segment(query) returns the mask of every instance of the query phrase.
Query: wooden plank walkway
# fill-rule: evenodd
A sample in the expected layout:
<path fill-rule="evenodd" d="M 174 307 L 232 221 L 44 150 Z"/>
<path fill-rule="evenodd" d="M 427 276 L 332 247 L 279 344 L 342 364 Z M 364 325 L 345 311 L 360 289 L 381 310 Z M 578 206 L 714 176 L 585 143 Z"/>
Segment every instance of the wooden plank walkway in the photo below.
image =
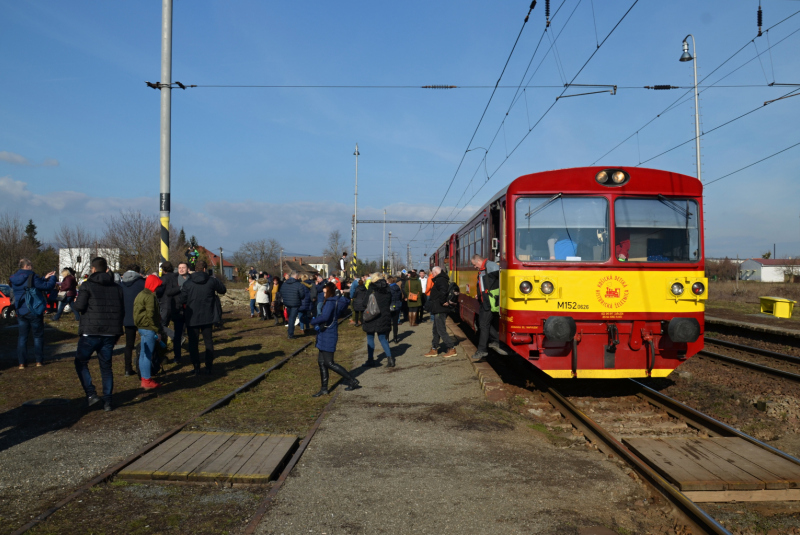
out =
<path fill-rule="evenodd" d="M 632 438 L 622 440 L 627 446 L 695 502 L 724 501 L 775 501 L 800 500 L 800 466 L 737 437 L 716 437 L 712 438 Z"/>
<path fill-rule="evenodd" d="M 286 435 L 254 434 L 210 432 L 181 432 L 166 441 L 121 471 L 117 476 L 123 479 L 181 481 L 212 481 L 253 484 L 265 483 L 277 476 L 278 471 L 297 444 L 297 437 Z"/>

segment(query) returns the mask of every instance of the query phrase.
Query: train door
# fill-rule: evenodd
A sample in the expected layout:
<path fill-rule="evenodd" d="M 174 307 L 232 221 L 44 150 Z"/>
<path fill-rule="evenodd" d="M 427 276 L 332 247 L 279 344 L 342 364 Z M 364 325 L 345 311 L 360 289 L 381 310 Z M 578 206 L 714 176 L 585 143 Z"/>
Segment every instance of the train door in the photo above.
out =
<path fill-rule="evenodd" d="M 487 257 L 496 262 L 501 261 L 501 254 L 502 240 L 504 229 L 504 204 L 501 199 L 490 206 L 489 218 L 490 222 L 487 243 L 488 252 Z"/>

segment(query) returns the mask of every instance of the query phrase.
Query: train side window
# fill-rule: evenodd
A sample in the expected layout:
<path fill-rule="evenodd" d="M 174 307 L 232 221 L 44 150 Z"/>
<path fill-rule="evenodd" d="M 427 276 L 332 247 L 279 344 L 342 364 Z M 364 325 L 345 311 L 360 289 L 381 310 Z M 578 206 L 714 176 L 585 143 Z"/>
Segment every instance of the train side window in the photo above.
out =
<path fill-rule="evenodd" d="M 602 262 L 609 259 L 609 205 L 606 197 L 574 197 L 556 195 L 521 197 L 515 202 L 515 254 L 520 261 L 537 261 Z"/>
<path fill-rule="evenodd" d="M 614 255 L 619 261 L 642 262 L 698 262 L 700 257 L 698 203 L 690 199 L 668 198 L 661 196 L 657 199 L 620 198 L 615 201 L 615 246 Z"/>

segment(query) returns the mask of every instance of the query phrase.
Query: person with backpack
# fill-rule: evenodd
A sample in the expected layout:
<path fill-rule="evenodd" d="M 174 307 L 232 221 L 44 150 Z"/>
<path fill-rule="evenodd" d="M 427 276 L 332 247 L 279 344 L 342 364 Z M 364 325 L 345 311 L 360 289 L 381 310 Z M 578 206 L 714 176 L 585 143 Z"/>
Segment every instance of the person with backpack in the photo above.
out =
<path fill-rule="evenodd" d="M 429 357 L 438 357 L 440 338 L 445 347 L 444 358 L 449 358 L 457 356 L 455 345 L 446 328 L 446 319 L 455 304 L 450 300 L 454 298 L 451 292 L 451 283 L 448 276 L 440 267 L 436 266 L 431 271 L 431 275 L 428 281 L 428 286 L 432 285 L 431 292 L 426 306 L 432 317 L 432 347 L 430 351 L 422 356 Z"/>
<path fill-rule="evenodd" d="M 367 306 L 368 290 L 366 283 L 361 277 L 357 282 L 357 286 L 354 292 L 350 293 L 354 295 L 353 300 L 353 310 L 355 322 L 355 326 L 361 326 L 363 323 L 363 313 Z"/>
<path fill-rule="evenodd" d="M 422 302 L 423 288 L 418 275 L 416 271 L 412 270 L 409 274 L 409 278 L 402 287 L 408 308 L 408 312 L 409 326 L 414 327 L 419 325 L 419 312 L 422 306 Z"/>
<path fill-rule="evenodd" d="M 279 290 L 282 302 L 287 311 L 288 339 L 294 339 L 295 327 L 295 323 L 307 289 L 298 279 L 298 275 L 297 271 L 291 271 L 285 279 Z"/>
<path fill-rule="evenodd" d="M 382 273 L 374 273 L 371 278 L 371 283 L 366 293 L 366 304 L 363 316 L 363 330 L 367 335 L 368 359 L 364 366 L 368 367 L 377 366 L 377 361 L 373 358 L 375 346 L 374 337 L 376 333 L 387 358 L 388 367 L 395 367 L 395 360 L 391 353 L 387 337 L 391 330 L 391 297 L 388 284 Z"/>
<path fill-rule="evenodd" d="M 115 283 L 113 274 L 109 272 L 107 261 L 100 256 L 91 261 L 91 275 L 81 286 L 75 306 L 81 316 L 78 334 L 79 338 L 75 360 L 75 369 L 87 397 L 88 408 L 101 401 L 92 382 L 88 364 L 93 353 L 97 352 L 102 379 L 104 411 L 113 411 L 112 402 L 113 381 L 112 354 L 115 343 L 123 333 L 123 320 L 125 313 L 125 307 L 122 287 Z"/>
<path fill-rule="evenodd" d="M 43 319 L 47 303 L 44 292 L 48 292 L 54 289 L 57 283 L 56 272 L 52 271 L 42 277 L 37 276 L 33 270 L 32 262 L 25 257 L 19 260 L 19 269 L 10 278 L 13 293 L 17 311 L 18 329 L 18 337 L 17 350 L 19 369 L 25 369 L 27 362 L 27 343 L 29 331 L 33 333 L 34 353 L 37 368 L 43 366 L 44 328 Z"/>
<path fill-rule="evenodd" d="M 227 290 L 223 283 L 217 278 L 212 277 L 206 272 L 207 266 L 206 261 L 200 260 L 196 264 L 196 271 L 190 275 L 188 280 L 182 285 L 178 303 L 184 305 L 185 324 L 188 329 L 189 347 L 190 358 L 194 368 L 194 375 L 201 375 L 201 370 L 198 346 L 201 333 L 203 338 L 205 347 L 205 374 L 212 374 L 214 355 L 212 326 L 221 322 L 221 311 L 217 294 L 225 294 Z"/>
<path fill-rule="evenodd" d="M 389 342 L 398 343 L 398 328 L 400 315 L 402 310 L 403 298 L 403 293 L 402 291 L 396 282 L 396 278 L 390 275 L 387 280 L 391 297 L 390 309 L 393 338 Z"/>
<path fill-rule="evenodd" d="M 337 296 L 337 290 L 334 284 L 328 283 L 324 286 L 322 296 L 324 296 L 323 309 L 311 322 L 317 331 L 316 346 L 319 351 L 318 360 L 321 382 L 321 389 L 311 397 L 318 397 L 329 394 L 328 386 L 329 370 L 336 372 L 342 377 L 348 386 L 345 390 L 350 391 L 360 388 L 359 382 L 344 368 L 333 360 L 338 340 L 338 318 L 347 311 L 350 301 L 347 296 Z"/>
<path fill-rule="evenodd" d="M 500 355 L 508 355 L 499 345 L 499 333 L 496 325 L 499 314 L 493 311 L 491 293 L 499 288 L 499 279 L 500 269 L 498 264 L 476 254 L 471 257 L 471 264 L 479 270 L 478 279 L 478 296 L 479 304 L 478 327 L 479 343 L 476 351 L 471 358 L 476 362 L 483 361 L 489 354 L 486 347 L 491 349 Z"/>
<path fill-rule="evenodd" d="M 133 317 L 133 306 L 136 296 L 144 289 L 145 281 L 144 277 L 140 273 L 141 269 L 138 264 L 131 264 L 123 274 L 119 285 L 122 290 L 124 298 L 124 317 L 123 322 L 125 337 L 124 360 L 124 376 L 132 376 L 136 374 L 133 368 L 133 353 L 135 346 L 136 337 L 138 332 Z"/>
<path fill-rule="evenodd" d="M 71 306 L 74 302 L 77 295 L 77 281 L 74 275 L 74 271 L 70 268 L 65 268 L 61 270 L 62 281 L 56 285 L 60 292 L 64 292 L 64 298 L 59 302 L 56 314 L 53 316 L 52 321 L 59 321 L 60 318 L 67 305 L 70 305 L 75 321 L 79 321 L 80 317 L 77 311 Z"/>

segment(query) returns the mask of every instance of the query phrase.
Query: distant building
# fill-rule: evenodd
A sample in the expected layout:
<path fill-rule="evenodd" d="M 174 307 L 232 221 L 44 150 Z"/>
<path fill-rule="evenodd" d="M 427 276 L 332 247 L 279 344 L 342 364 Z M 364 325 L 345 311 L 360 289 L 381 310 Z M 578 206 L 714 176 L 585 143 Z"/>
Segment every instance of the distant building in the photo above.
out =
<path fill-rule="evenodd" d="M 92 259 L 99 256 L 105 258 L 110 269 L 115 272 L 118 272 L 120 268 L 119 263 L 120 252 L 118 248 L 95 248 L 86 247 L 82 248 L 65 248 L 59 249 L 59 271 L 68 267 L 76 271 L 76 278 L 79 279 L 85 275 L 89 275 L 91 271 L 90 263 Z"/>
<path fill-rule="evenodd" d="M 197 250 L 201 255 L 205 254 L 208 259 L 209 269 L 213 269 L 216 274 L 219 271 L 220 257 L 204 247 L 198 245 Z M 237 280 L 238 276 L 238 269 L 232 264 L 223 258 L 222 261 L 222 267 L 225 279 L 230 281 Z"/>
<path fill-rule="evenodd" d="M 748 259 L 742 262 L 739 268 L 740 280 L 750 280 L 764 282 L 795 282 L 800 275 L 800 259 Z"/>

